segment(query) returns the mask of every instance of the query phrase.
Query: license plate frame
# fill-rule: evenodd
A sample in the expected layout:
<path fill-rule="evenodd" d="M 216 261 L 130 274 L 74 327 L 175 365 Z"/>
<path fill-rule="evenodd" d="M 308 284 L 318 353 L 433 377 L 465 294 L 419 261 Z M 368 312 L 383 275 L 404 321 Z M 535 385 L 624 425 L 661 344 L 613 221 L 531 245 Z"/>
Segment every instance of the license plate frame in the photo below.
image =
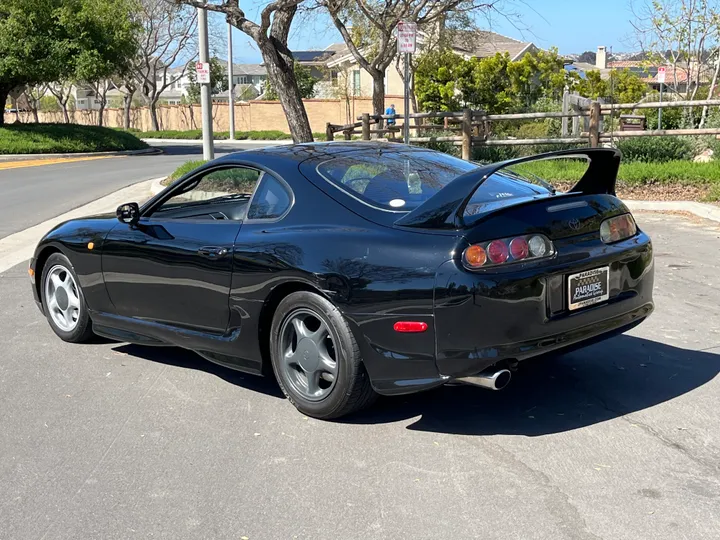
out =
<path fill-rule="evenodd" d="M 572 311 L 607 301 L 609 298 L 609 265 L 573 274 L 567 275 L 568 310 Z M 601 284 L 597 288 L 595 284 Z M 579 284 L 580 280 L 584 282 Z"/>

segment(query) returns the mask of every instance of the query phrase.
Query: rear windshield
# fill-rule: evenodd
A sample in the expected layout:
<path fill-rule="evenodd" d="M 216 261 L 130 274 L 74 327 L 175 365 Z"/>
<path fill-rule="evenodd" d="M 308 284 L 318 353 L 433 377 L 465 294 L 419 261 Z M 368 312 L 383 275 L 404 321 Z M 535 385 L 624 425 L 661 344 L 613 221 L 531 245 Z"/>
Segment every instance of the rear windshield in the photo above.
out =
<path fill-rule="evenodd" d="M 440 152 L 384 149 L 339 154 L 319 165 L 317 170 L 325 179 L 352 195 L 377 208 L 396 211 L 411 211 L 429 199 L 458 176 L 478 168 L 479 164 L 462 160 Z M 510 198 L 531 196 L 548 190 L 511 175 L 496 173 L 487 179 L 474 194 L 468 206 L 472 208 L 487 202 Z"/>
<path fill-rule="evenodd" d="M 417 207 L 434 195 L 455 178 L 478 167 L 478 165 L 438 152 L 428 151 L 401 151 L 390 149 L 379 149 L 339 154 L 319 165 L 317 170 L 324 178 L 354 196 L 373 206 L 388 210 L 409 211 Z"/>

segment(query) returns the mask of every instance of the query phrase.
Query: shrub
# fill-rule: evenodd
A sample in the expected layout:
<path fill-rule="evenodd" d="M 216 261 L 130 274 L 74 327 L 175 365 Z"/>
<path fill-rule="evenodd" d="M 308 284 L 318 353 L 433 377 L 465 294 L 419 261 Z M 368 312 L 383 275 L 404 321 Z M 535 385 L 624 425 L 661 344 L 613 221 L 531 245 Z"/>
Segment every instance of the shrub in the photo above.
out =
<path fill-rule="evenodd" d="M 169 183 L 178 179 L 201 166 L 207 162 L 206 160 L 193 160 L 184 163 L 177 168 L 168 178 L 168 183 Z"/>
<path fill-rule="evenodd" d="M 665 137 L 643 137 L 620 139 L 617 144 L 623 155 L 623 161 L 628 162 L 634 162 L 639 161 L 651 163 L 661 163 L 671 161 L 676 161 L 689 160 L 693 158 L 693 146 L 686 138 L 667 136 Z"/>
<path fill-rule="evenodd" d="M 472 160 L 484 163 L 489 163 L 511 159 L 518 157 L 520 154 L 517 146 L 479 146 L 473 148 L 472 155 Z"/>

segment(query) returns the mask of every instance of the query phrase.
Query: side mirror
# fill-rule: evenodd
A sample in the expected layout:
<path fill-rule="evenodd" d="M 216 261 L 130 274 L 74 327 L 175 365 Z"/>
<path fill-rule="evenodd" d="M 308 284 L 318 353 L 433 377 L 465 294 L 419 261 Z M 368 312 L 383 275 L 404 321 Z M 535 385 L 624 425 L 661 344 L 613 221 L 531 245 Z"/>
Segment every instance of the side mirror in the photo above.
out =
<path fill-rule="evenodd" d="M 116 214 L 119 221 L 126 224 L 132 225 L 136 224 L 139 220 L 140 214 L 139 205 L 134 202 L 124 204 L 118 207 Z"/>

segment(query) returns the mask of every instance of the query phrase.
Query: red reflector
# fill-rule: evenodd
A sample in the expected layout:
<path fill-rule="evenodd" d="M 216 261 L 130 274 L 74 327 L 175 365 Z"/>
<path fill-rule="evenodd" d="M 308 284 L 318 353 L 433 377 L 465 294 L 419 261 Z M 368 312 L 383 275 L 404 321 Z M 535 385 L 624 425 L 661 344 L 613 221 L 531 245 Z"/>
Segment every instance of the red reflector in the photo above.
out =
<path fill-rule="evenodd" d="M 425 332 L 428 327 L 427 323 L 423 322 L 411 321 L 399 321 L 394 324 L 394 329 L 396 332 L 407 333 L 416 333 Z"/>
<path fill-rule="evenodd" d="M 529 248 L 528 243 L 523 237 L 519 237 L 514 239 L 510 242 L 510 252 L 514 260 L 519 260 L 524 259 L 528 256 L 529 252 Z"/>
<path fill-rule="evenodd" d="M 506 244 L 501 240 L 494 240 L 487 246 L 487 251 L 490 261 L 496 264 L 506 262 L 509 256 L 508 248 Z"/>

